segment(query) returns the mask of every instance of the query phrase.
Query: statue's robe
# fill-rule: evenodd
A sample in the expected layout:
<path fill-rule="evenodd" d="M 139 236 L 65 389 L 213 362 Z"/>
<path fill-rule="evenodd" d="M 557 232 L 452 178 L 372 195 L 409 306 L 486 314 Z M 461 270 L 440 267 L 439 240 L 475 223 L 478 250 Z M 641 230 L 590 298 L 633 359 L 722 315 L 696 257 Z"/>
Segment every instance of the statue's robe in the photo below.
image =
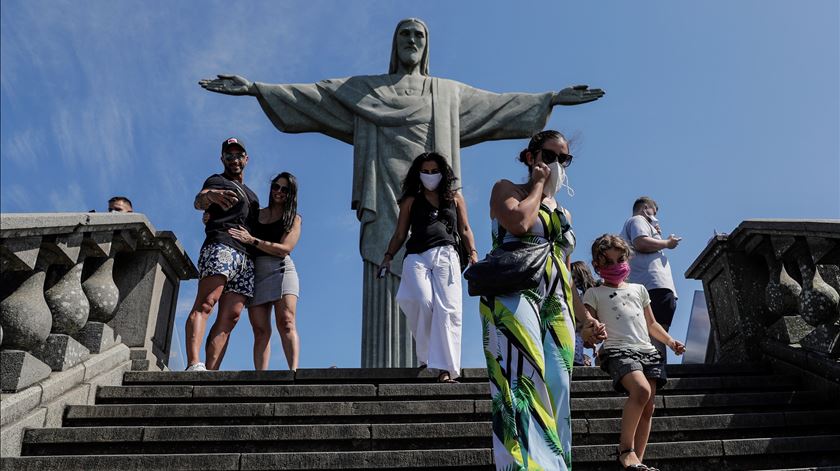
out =
<path fill-rule="evenodd" d="M 413 159 L 423 152 L 434 151 L 448 157 L 456 175 L 460 179 L 460 148 L 490 140 L 518 138 L 526 138 L 543 129 L 550 115 L 552 93 L 531 94 L 511 93 L 498 94 L 474 88 L 452 80 L 424 77 L 422 90 L 410 90 L 399 95 L 395 83 L 403 76 L 386 74 L 326 80 L 313 84 L 256 84 L 258 99 L 264 111 L 278 130 L 289 133 L 320 132 L 354 146 L 353 180 L 351 205 L 361 223 L 360 250 L 363 259 L 376 266 L 381 260 L 396 226 L 401 183 Z M 401 273 L 402 259 L 401 253 L 395 257 L 391 267 L 394 273 Z"/>

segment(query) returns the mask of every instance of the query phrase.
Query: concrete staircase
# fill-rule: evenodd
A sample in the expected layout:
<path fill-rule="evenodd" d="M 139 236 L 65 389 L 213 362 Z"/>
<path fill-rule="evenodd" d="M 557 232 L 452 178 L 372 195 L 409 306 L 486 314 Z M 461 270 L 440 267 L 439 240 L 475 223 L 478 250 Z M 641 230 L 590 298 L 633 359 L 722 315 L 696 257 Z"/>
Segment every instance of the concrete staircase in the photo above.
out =
<path fill-rule="evenodd" d="M 98 470 L 199 469 L 203 470 L 310 469 L 493 469 L 490 435 L 490 405 L 486 373 L 483 369 L 465 369 L 461 384 L 436 384 L 432 373 L 413 369 L 310 369 L 296 372 L 126 372 L 122 387 L 100 387 L 95 406 L 67 406 L 62 428 L 32 429 L 25 433 L 22 457 L 3 459 L 3 470 Z M 840 469 L 840 399 L 802 387 L 797 377 L 778 374 L 765 365 L 670 365 L 668 385 L 659 394 L 646 462 L 666 470 L 767 469 Z M 623 397 L 614 392 L 606 375 L 597 368 L 576 368 L 572 385 L 574 470 L 618 469 L 611 455 L 616 449 Z"/>

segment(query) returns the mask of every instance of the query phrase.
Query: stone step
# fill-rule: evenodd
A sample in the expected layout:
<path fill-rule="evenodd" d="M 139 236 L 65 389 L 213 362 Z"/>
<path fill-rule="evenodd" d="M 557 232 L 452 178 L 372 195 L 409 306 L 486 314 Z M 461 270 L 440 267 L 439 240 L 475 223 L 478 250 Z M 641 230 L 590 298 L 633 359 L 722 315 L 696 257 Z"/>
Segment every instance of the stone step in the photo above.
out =
<path fill-rule="evenodd" d="M 808 391 L 783 391 L 778 392 L 744 393 L 715 393 L 676 395 L 657 395 L 654 400 L 656 409 L 654 415 L 659 416 L 754 412 L 782 410 L 808 410 L 828 403 L 823 393 Z M 627 397 L 605 397 L 601 398 L 571 398 L 572 416 L 576 418 L 589 418 L 620 417 Z M 476 401 L 477 411 L 490 413 L 490 400 L 486 401 Z M 827 408 L 837 407 L 836 401 L 827 406 Z"/>
<path fill-rule="evenodd" d="M 33 456 L 3 459 L 2 469 L 27 470 L 58 470 L 65 471 L 75 469 L 93 470 L 176 469 L 221 469 L 240 470 L 265 469 L 492 469 L 492 451 L 489 447 L 476 449 L 432 450 L 347 451 L 322 452 L 141 455 L 89 455 Z M 840 435 L 695 441 L 688 442 L 650 443 L 644 460 L 651 465 L 666 469 L 693 471 L 716 469 L 754 469 L 765 465 L 806 467 L 833 466 L 840 457 Z M 589 445 L 573 447 L 574 469 L 578 471 L 613 470 L 617 467 L 612 455 L 616 445 Z"/>
<path fill-rule="evenodd" d="M 203 426 L 181 427 L 93 427 L 36 429 L 28 430 L 24 439 L 23 455 L 122 454 L 218 453 L 241 452 L 259 453 L 276 452 L 391 450 L 486 448 L 492 446 L 490 422 L 440 423 L 292 425 Z"/>
<path fill-rule="evenodd" d="M 70 405 L 66 408 L 64 426 L 123 425 L 151 425 L 278 424 L 433 422 L 483 421 L 490 418 L 491 404 L 490 399 L 461 400 L 389 401 L 361 401 L 262 403 L 151 404 Z M 793 391 L 786 392 L 712 394 L 661 396 L 655 398 L 655 415 L 662 416 L 787 410 L 791 411 L 817 407 L 825 402 L 822 393 Z M 573 418 L 593 418 L 620 417 L 626 398 L 571 398 Z"/>
<path fill-rule="evenodd" d="M 489 401 L 461 400 L 443 400 L 439 401 L 399 401 L 331 402 L 193 404 L 97 405 L 93 406 L 79 405 L 68 406 L 65 413 L 64 426 L 165 425 L 216 425 L 273 424 L 277 425 L 314 424 L 437 422 L 472 422 L 489 420 Z M 478 402 L 487 402 L 480 405 L 488 410 L 476 411 Z"/>
<path fill-rule="evenodd" d="M 254 470 L 277 469 L 293 470 L 316 469 L 391 469 L 414 470 L 436 469 L 493 470 L 492 451 L 488 447 L 479 449 L 372 451 L 344 452 L 205 454 L 74 456 L 55 456 L 10 458 L 3 460 L 2 469 L 26 471 L 55 471 L 84 470 L 93 471 L 118 469 L 122 471 L 157 469 L 201 470 Z"/>
<path fill-rule="evenodd" d="M 840 433 L 840 409 L 806 411 L 752 413 L 653 417 L 649 442 L 666 442 L 758 437 L 774 437 L 804 435 L 833 434 Z M 617 417 L 598 419 L 573 419 L 573 444 L 580 445 L 613 444 L 618 443 L 621 419 Z"/>
<path fill-rule="evenodd" d="M 471 422 L 377 424 L 265 425 L 166 427 L 84 427 L 37 429 L 28 430 L 24 438 L 24 455 L 98 454 L 163 454 L 177 452 L 186 453 L 267 452 L 461 448 L 490 447 L 491 423 L 486 422 Z M 654 417 L 650 443 L 735 438 L 829 434 L 840 432 L 840 410 L 821 411 L 664 417 Z M 608 444 L 613 445 L 618 441 L 620 418 L 610 419 L 572 419 L 573 441 L 576 445 Z"/>
<path fill-rule="evenodd" d="M 327 369 L 299 369 L 295 372 L 287 371 L 246 371 L 174 372 L 133 371 L 125 373 L 123 385 L 196 384 L 216 383 L 235 384 L 320 384 L 339 383 L 346 384 L 367 383 L 372 384 L 434 382 L 438 374 L 433 370 L 413 368 L 329 368 Z M 729 375 L 748 376 L 766 374 L 772 372 L 767 364 L 735 364 L 729 365 L 677 364 L 665 366 L 669 377 L 696 377 Z M 606 379 L 610 377 L 598 367 L 574 367 L 573 380 Z M 488 382 L 488 377 L 485 368 L 464 368 L 459 382 Z"/>
<path fill-rule="evenodd" d="M 770 365 L 765 363 L 744 363 L 742 364 L 670 364 L 666 365 L 666 372 L 669 377 L 696 377 L 729 375 L 742 376 L 747 376 L 767 374 L 773 373 Z M 598 379 L 609 378 L 609 375 L 598 367 L 585 367 L 575 366 L 573 369 L 573 379 L 577 380 Z M 486 376 L 486 370 L 483 374 Z"/>
<path fill-rule="evenodd" d="M 749 469 L 746 471 L 840 471 L 840 465 L 836 466 L 828 466 L 824 467 L 820 466 L 816 467 L 808 467 L 786 468 L 777 468 L 769 469 L 765 468 L 757 469 Z"/>
<path fill-rule="evenodd" d="M 131 403 L 225 402 L 230 399 L 239 402 L 296 401 L 329 401 L 338 398 L 349 400 L 380 400 L 384 398 L 398 400 L 427 398 L 442 399 L 481 399 L 489 396 L 489 383 L 482 382 L 450 384 L 432 383 L 362 384 L 330 384 L 312 385 L 290 384 L 258 385 L 198 385 L 176 384 L 117 386 L 101 387 L 97 394 L 97 402 L 102 404 Z M 724 376 L 671 378 L 666 386 L 659 391 L 662 395 L 718 391 L 751 390 L 791 390 L 798 383 L 795 377 L 778 375 L 763 375 L 751 377 Z M 572 397 L 608 396 L 624 397 L 615 391 L 610 380 L 572 381 L 571 388 Z"/>
<path fill-rule="evenodd" d="M 705 471 L 713 469 L 755 469 L 763 467 L 807 467 L 830 466 L 840 463 L 840 435 L 821 435 L 813 436 L 734 439 L 679 442 L 649 443 L 644 458 L 645 463 L 664 470 Z M 614 454 L 616 450 L 615 444 L 607 445 L 586 445 L 573 447 L 574 471 L 615 470 L 616 466 Z"/>

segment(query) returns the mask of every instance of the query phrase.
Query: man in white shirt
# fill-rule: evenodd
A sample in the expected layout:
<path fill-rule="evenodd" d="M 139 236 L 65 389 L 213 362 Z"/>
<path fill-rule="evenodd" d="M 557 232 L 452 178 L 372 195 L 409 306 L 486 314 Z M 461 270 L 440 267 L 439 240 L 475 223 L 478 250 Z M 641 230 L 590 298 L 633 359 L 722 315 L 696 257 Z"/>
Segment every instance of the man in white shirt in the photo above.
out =
<path fill-rule="evenodd" d="M 635 201 L 633 207 L 633 216 L 626 221 L 620 235 L 632 247 L 633 255 L 630 261 L 631 273 L 627 281 L 644 285 L 648 292 L 653 313 L 656 320 L 667 332 L 670 328 L 676 308 L 677 295 L 668 259 L 663 250 L 677 248 L 681 238 L 672 234 L 666 239 L 662 238 L 659 222 L 657 218 L 658 206 L 654 200 L 643 195 Z M 665 359 L 666 358 L 665 345 L 655 339 L 650 339 Z"/>

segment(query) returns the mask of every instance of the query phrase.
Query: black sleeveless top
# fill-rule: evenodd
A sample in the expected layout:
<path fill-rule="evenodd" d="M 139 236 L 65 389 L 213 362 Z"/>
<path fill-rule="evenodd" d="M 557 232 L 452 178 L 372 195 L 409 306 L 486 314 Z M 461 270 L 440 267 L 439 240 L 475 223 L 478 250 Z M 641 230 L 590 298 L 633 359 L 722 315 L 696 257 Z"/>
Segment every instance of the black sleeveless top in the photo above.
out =
<path fill-rule="evenodd" d="M 257 217 L 252 224 L 252 235 L 257 238 L 265 241 L 279 243 L 286 234 L 282 223 L 282 219 L 266 224 L 259 222 L 259 218 Z"/>
<path fill-rule="evenodd" d="M 449 245 L 455 245 L 454 232 L 457 228 L 456 222 L 457 218 L 454 201 L 448 201 L 441 199 L 440 208 L 435 208 L 427 199 L 422 193 L 415 197 L 410 212 L 410 224 L 411 234 L 406 244 L 406 254 L 421 253 L 431 248 Z"/>

